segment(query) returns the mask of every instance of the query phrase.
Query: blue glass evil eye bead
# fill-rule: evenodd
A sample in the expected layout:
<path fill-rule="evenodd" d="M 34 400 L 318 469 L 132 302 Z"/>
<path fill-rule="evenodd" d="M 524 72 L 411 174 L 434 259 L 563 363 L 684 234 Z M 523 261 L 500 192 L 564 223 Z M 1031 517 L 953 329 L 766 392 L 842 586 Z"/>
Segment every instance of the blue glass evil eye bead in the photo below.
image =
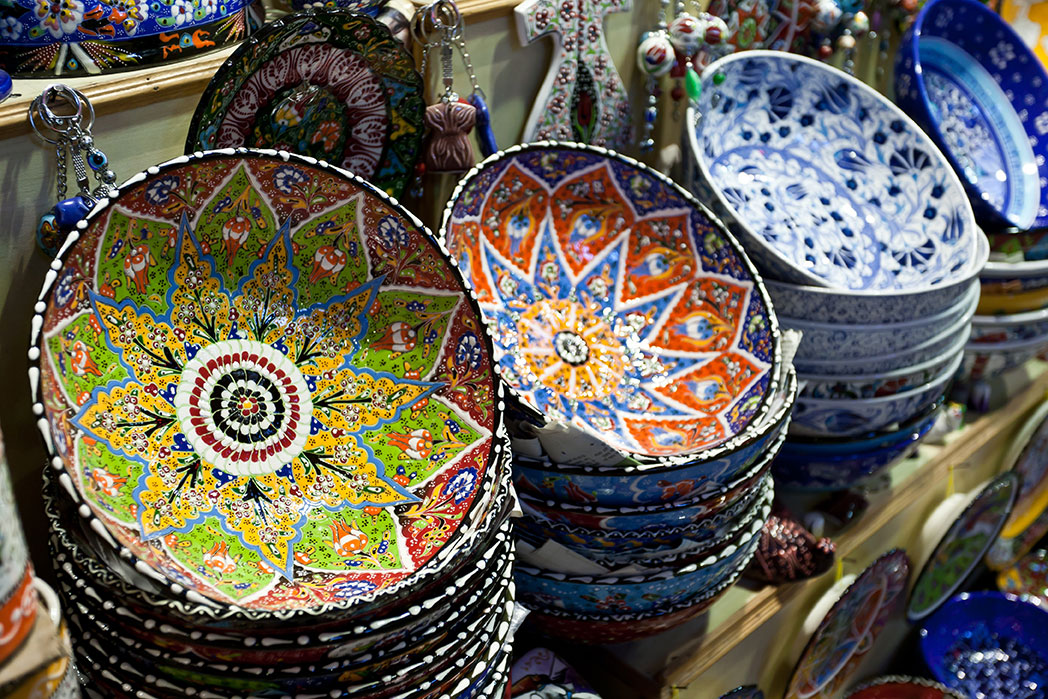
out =
<path fill-rule="evenodd" d="M 101 151 L 96 149 L 89 152 L 86 159 L 87 163 L 92 170 L 96 171 L 105 170 L 108 166 L 108 157 Z"/>
<path fill-rule="evenodd" d="M 11 77 L 7 72 L 0 70 L 0 102 L 1 102 L 11 95 L 13 84 Z"/>

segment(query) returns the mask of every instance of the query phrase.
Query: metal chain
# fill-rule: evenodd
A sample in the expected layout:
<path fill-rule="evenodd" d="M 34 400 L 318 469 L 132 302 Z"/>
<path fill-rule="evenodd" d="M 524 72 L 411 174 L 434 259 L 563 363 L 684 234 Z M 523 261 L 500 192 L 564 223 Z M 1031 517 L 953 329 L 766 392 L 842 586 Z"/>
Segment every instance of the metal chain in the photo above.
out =
<path fill-rule="evenodd" d="M 457 39 L 457 44 L 459 51 L 465 70 L 470 81 L 473 93 L 479 95 L 486 100 L 486 96 L 478 83 L 474 68 L 463 37 L 460 34 Z"/>
<path fill-rule="evenodd" d="M 67 156 L 65 147 L 60 143 L 55 149 L 57 170 L 56 188 L 57 192 L 57 200 L 60 201 L 66 199 L 67 191 Z"/>

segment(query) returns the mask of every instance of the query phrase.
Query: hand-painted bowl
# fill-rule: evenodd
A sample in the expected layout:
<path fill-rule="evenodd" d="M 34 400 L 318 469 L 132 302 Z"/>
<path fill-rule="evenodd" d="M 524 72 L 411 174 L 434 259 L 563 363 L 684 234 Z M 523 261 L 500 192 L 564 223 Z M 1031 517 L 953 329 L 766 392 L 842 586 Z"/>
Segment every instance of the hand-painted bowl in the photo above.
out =
<path fill-rule="evenodd" d="M 964 357 L 959 376 L 969 380 L 989 379 L 1000 375 L 1036 357 L 1048 348 L 1048 334 L 1035 338 L 1013 342 L 999 343 L 986 342 L 966 345 L 964 352 Z"/>
<path fill-rule="evenodd" d="M 1001 313 L 1015 314 L 1048 308 L 1048 261 L 1039 260 L 1030 262 L 1011 262 L 997 261 L 989 262 L 980 274 L 980 283 L 982 287 L 982 294 L 977 312 L 981 315 L 989 315 Z"/>
<path fill-rule="evenodd" d="M 1038 696 L 1048 673 L 1048 612 L 1040 602 L 997 592 L 972 592 L 955 596 L 926 621 L 920 632 L 920 647 L 924 660 L 935 679 L 967 696 L 979 696 L 988 699 L 1009 699 Z"/>
<path fill-rule="evenodd" d="M 742 449 L 671 466 L 638 465 L 624 466 L 571 466 L 552 461 L 517 457 L 514 461 L 513 472 L 518 491 L 561 502 L 596 503 L 609 507 L 623 507 L 678 502 L 700 498 L 712 498 L 734 489 L 765 453 L 773 449 L 787 428 L 797 389 L 797 379 L 793 369 L 788 369 L 782 388 L 772 398 L 772 404 L 763 436 Z"/>
<path fill-rule="evenodd" d="M 800 361 L 830 357 L 845 360 L 856 360 L 890 354 L 918 346 L 936 337 L 965 318 L 971 318 L 979 297 L 979 284 L 972 284 L 970 288 L 956 304 L 932 317 L 899 323 L 889 323 L 877 325 L 848 325 L 837 323 L 821 323 L 798 320 L 779 315 L 780 323 L 784 329 L 799 330 L 804 334 L 795 358 Z"/>
<path fill-rule="evenodd" d="M 760 269 L 773 279 L 839 289 L 917 292 L 969 278 L 979 270 L 979 232 L 961 184 L 934 144 L 905 113 L 867 85 L 819 61 L 780 52 L 751 51 L 725 56 L 704 69 L 692 150 L 700 168 L 699 188 L 747 245 Z"/>
<path fill-rule="evenodd" d="M 880 677 L 864 682 L 850 690 L 844 699 L 966 699 L 962 695 L 941 684 L 925 678 L 893 675 Z"/>
<path fill-rule="evenodd" d="M 1022 39 L 996 12 L 975 0 L 934 0 L 925 5 L 901 43 L 895 66 L 896 101 L 932 136 L 962 180 L 980 220 L 989 228 L 1015 227 L 1023 229 L 1048 225 L 1048 188 L 1041 183 L 1048 175 L 1048 140 L 1045 136 L 1044 111 L 1048 106 L 1048 73 Z"/>
<path fill-rule="evenodd" d="M 837 455 L 813 453 L 805 448 L 794 449 L 794 444 L 787 440 L 783 450 L 773 463 L 772 470 L 776 485 L 783 490 L 814 492 L 829 492 L 849 489 L 867 478 L 898 463 L 914 452 L 933 426 L 938 416 L 937 412 L 890 434 L 894 441 L 875 448 L 863 448 L 860 441 L 851 452 Z"/>
<path fill-rule="evenodd" d="M 674 605 L 718 587 L 729 578 L 738 567 L 748 563 L 756 551 L 764 521 L 755 520 L 748 529 L 738 536 L 732 543 L 697 563 L 692 563 L 674 570 L 625 575 L 610 574 L 595 576 L 568 575 L 517 564 L 514 574 L 520 601 L 535 609 L 558 609 L 585 614 L 618 613 L 642 613 Z"/>
<path fill-rule="evenodd" d="M 920 386 L 932 380 L 962 353 L 967 339 L 962 337 L 954 346 L 940 357 L 934 358 L 912 367 L 907 367 L 891 372 L 877 374 L 824 376 L 820 375 L 798 376 L 803 385 L 800 394 L 803 398 L 832 399 L 843 398 L 847 399 L 870 398 L 894 395 Z"/>
<path fill-rule="evenodd" d="M 969 342 L 974 344 L 1019 342 L 1036 338 L 1048 336 L 1048 308 L 1036 311 L 1018 314 L 1005 314 L 989 316 L 974 316 L 972 320 L 972 331 Z"/>
<path fill-rule="evenodd" d="M 970 313 L 936 336 L 915 347 L 889 354 L 857 360 L 823 359 L 794 359 L 794 365 L 799 374 L 824 376 L 845 375 L 874 375 L 892 372 L 939 358 L 956 349 L 958 343 L 967 341 L 971 331 L 971 318 L 974 313 L 974 306 Z"/>
<path fill-rule="evenodd" d="M 515 147 L 492 156 L 466 175 L 451 198 L 442 221 L 442 239 L 475 291 L 495 344 L 495 361 L 514 398 L 533 415 L 541 441 L 545 427 L 563 436 L 565 424 L 600 449 L 649 461 L 706 457 L 708 450 L 734 451 L 758 441 L 771 426 L 763 422 L 776 387 L 773 378 L 779 359 L 778 327 L 761 281 L 739 244 L 704 206 L 667 178 L 630 159 L 602 149 L 574 144 L 541 143 Z"/>
<path fill-rule="evenodd" d="M 856 436 L 884 428 L 892 424 L 907 421 L 936 401 L 946 390 L 965 356 L 959 354 L 936 378 L 922 386 L 888 396 L 862 399 L 816 399 L 798 398 L 790 427 L 790 434 L 813 436 Z"/>

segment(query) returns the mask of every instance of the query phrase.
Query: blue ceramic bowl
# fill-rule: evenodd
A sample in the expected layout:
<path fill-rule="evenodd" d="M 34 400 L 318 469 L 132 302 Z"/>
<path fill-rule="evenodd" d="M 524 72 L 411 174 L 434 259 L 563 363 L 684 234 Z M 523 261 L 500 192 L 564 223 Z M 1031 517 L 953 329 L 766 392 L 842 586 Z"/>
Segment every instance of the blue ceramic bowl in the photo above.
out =
<path fill-rule="evenodd" d="M 642 614 L 660 607 L 672 606 L 716 588 L 728 579 L 735 570 L 748 562 L 756 551 L 764 521 L 756 517 L 747 529 L 739 534 L 732 543 L 701 561 L 673 570 L 624 576 L 613 575 L 591 576 L 570 575 L 534 568 L 519 564 L 515 566 L 514 575 L 519 597 L 526 605 L 539 609 L 552 608 L 587 614 L 612 612 Z"/>
<path fill-rule="evenodd" d="M 837 323 L 825 323 L 808 321 L 779 316 L 781 328 L 801 330 L 803 337 L 795 358 L 800 361 L 832 357 L 843 360 L 856 360 L 890 354 L 921 345 L 954 326 L 964 318 L 970 318 L 979 298 L 980 286 L 973 282 L 961 298 L 952 306 L 934 316 L 897 323 L 889 323 L 873 325 L 848 325 Z"/>
<path fill-rule="evenodd" d="M 1048 188 L 1040 184 L 1048 175 L 1048 141 L 1045 111 L 1048 106 L 1048 75 L 1036 55 L 997 13 L 976 0 L 934 0 L 923 7 L 900 46 L 895 65 L 895 91 L 898 104 L 928 131 L 963 181 L 978 217 L 989 228 L 1014 227 L 1026 229 L 1048 225 Z"/>
<path fill-rule="evenodd" d="M 598 503 L 606 507 L 625 507 L 710 499 L 733 489 L 751 472 L 756 461 L 773 449 L 787 428 L 797 389 L 796 374 L 790 369 L 783 387 L 773 398 L 767 426 L 761 437 L 743 448 L 704 459 L 672 466 L 639 465 L 612 467 L 563 465 L 547 459 L 515 458 L 513 466 L 514 480 L 519 492 L 560 502 L 586 504 Z"/>
<path fill-rule="evenodd" d="M 1048 336 L 1048 308 L 1036 311 L 1016 314 L 989 316 L 974 316 L 972 322 L 972 331 L 969 342 L 973 344 L 1020 342 Z"/>
<path fill-rule="evenodd" d="M 743 241 L 758 267 L 770 278 L 838 289 L 917 292 L 971 278 L 981 266 L 978 241 L 981 237 L 960 181 L 932 142 L 907 115 L 869 86 L 823 63 L 783 52 L 748 51 L 724 57 L 705 68 L 692 151 L 700 170 L 696 188 Z"/>
<path fill-rule="evenodd" d="M 1048 334 L 1026 340 L 1002 343 L 987 342 L 967 345 L 965 349 L 959 376 L 967 380 L 989 379 L 998 376 L 1031 360 L 1048 350 Z"/>
<path fill-rule="evenodd" d="M 872 451 L 893 445 L 904 439 L 904 435 L 918 431 L 920 426 L 930 419 L 934 420 L 947 397 L 943 395 L 922 412 L 900 425 L 897 429 L 891 429 L 873 432 L 861 436 L 841 437 L 808 437 L 791 435 L 780 452 L 780 456 L 788 449 L 791 454 L 823 458 L 849 455 L 859 451 Z"/>
<path fill-rule="evenodd" d="M 914 366 L 880 374 L 823 376 L 819 375 L 799 376 L 799 380 L 804 383 L 800 395 L 805 398 L 832 399 L 844 398 L 848 399 L 869 398 L 894 395 L 923 385 L 935 378 L 963 351 L 967 338 L 962 337 L 943 355 Z"/>
<path fill-rule="evenodd" d="M 920 645 L 923 658 L 935 679 L 967 696 L 997 699 L 1035 698 L 1044 696 L 1044 687 L 1048 685 L 1048 613 L 1041 602 L 1004 593 L 986 591 L 961 594 L 952 598 L 927 620 L 920 632 Z"/>
<path fill-rule="evenodd" d="M 845 490 L 880 471 L 892 466 L 913 453 L 931 429 L 938 415 L 937 411 L 917 422 L 881 436 L 877 439 L 881 444 L 874 447 L 867 446 L 872 440 L 857 440 L 850 451 L 839 453 L 811 448 L 822 445 L 797 444 L 787 441 L 772 467 L 772 472 L 776 485 L 783 489 L 799 491 L 818 492 Z M 842 445 L 833 445 L 834 450 L 847 449 Z"/>

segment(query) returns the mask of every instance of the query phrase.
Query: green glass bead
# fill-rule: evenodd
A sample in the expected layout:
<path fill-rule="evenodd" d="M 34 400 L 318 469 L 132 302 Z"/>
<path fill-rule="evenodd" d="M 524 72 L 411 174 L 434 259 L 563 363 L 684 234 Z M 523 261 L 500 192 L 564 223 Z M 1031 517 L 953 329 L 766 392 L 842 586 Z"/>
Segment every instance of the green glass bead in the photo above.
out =
<path fill-rule="evenodd" d="M 685 85 L 688 96 L 692 100 L 698 100 L 702 91 L 701 81 L 697 72 L 690 68 L 687 71 L 685 78 Z"/>
<path fill-rule="evenodd" d="M 726 74 L 717 72 L 719 73 L 714 74 L 712 80 L 715 85 L 719 85 L 723 83 L 726 78 Z"/>

